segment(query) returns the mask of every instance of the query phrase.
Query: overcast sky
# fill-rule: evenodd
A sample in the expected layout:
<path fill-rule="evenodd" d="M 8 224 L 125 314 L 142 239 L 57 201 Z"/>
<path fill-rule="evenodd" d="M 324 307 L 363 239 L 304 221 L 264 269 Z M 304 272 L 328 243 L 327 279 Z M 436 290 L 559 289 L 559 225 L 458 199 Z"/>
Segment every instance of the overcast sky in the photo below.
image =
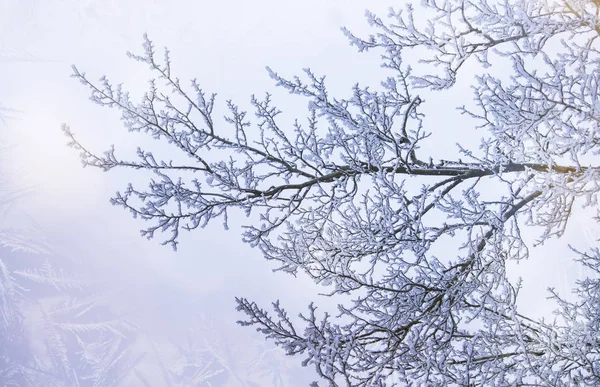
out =
<path fill-rule="evenodd" d="M 250 343 L 261 337 L 250 329 L 235 326 L 234 296 L 242 295 L 265 305 L 279 297 L 294 314 L 303 310 L 319 289 L 305 278 L 270 272 L 274 265 L 262 259 L 259 252 L 242 243 L 238 227 L 225 232 L 218 222 L 202 230 L 184 234 L 177 253 L 158 244 L 159 240 L 147 241 L 139 236 L 139 229 L 145 226 L 123 210 L 110 205 L 108 198 L 130 181 L 145 181 L 133 171 L 114 171 L 107 173 L 81 166 L 76 152 L 66 146 L 67 139 L 60 131 L 62 122 L 68 123 L 80 140 L 99 154 L 115 143 L 122 156 L 131 155 L 140 137 L 129 135 L 120 123 L 118 111 L 99 107 L 88 101 L 88 91 L 70 76 L 72 63 L 94 80 L 104 75 L 116 83 L 123 82 L 135 100 L 144 92 L 150 77 L 145 66 L 126 58 L 126 51 L 141 52 L 142 35 L 147 32 L 157 47 L 168 46 L 172 53 L 173 70 L 183 80 L 195 77 L 207 92 L 217 92 L 221 111 L 225 100 L 232 99 L 247 109 L 250 95 L 273 91 L 273 83 L 264 69 L 266 64 L 283 75 L 293 75 L 310 66 L 317 74 L 327 74 L 332 91 L 341 97 L 347 96 L 353 83 L 377 84 L 381 78 L 377 54 L 358 54 L 338 28 L 343 25 L 363 36 L 370 31 L 364 18 L 365 6 L 384 16 L 391 1 L 317 0 L 292 1 L 270 0 L 194 1 L 0 0 L 0 105 L 14 110 L 0 127 L 0 138 L 11 146 L 2 157 L 1 169 L 12 177 L 13 185 L 32 187 L 32 194 L 23 199 L 20 206 L 44 231 L 59 255 L 80 257 L 102 273 L 116 275 L 120 280 L 134 282 L 143 290 L 132 294 L 132 302 L 141 303 L 151 318 L 161 319 L 161 329 L 174 333 L 189 304 L 204 305 L 204 311 L 216 320 L 231 323 L 232 335 L 242 337 Z M 559 285 L 566 273 L 559 268 L 570 257 L 545 251 L 544 272 L 540 271 L 540 258 L 516 268 L 517 275 L 543 277 L 525 298 L 535 311 L 549 278 Z M 451 105 L 452 98 L 471 98 L 466 85 L 441 96 L 432 123 L 445 123 L 442 139 L 451 140 L 466 133 Z M 307 102 L 279 93 L 280 106 L 290 118 L 303 117 Z M 596 229 L 587 226 L 576 228 L 571 238 L 591 239 Z M 177 310 L 165 319 L 165 308 Z M 320 299 L 318 303 L 331 306 L 332 302 Z M 465 136 L 476 144 L 478 139 Z"/>

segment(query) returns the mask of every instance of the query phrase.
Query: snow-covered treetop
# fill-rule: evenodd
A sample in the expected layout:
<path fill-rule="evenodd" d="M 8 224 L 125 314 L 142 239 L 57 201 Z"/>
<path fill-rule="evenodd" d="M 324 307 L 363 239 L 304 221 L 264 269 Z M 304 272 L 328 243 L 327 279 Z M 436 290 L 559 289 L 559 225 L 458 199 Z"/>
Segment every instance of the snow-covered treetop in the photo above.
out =
<path fill-rule="evenodd" d="M 77 141 L 68 127 L 63 128 L 86 165 L 102 168 L 128 167 L 155 173 L 146 188 L 128 187 L 111 200 L 151 223 L 141 234 L 151 239 L 157 231 L 169 233 L 164 243 L 176 247 L 180 231 L 197 229 L 218 218 L 226 224 L 231 211 L 241 210 L 253 220 L 246 226 L 243 238 L 288 273 L 304 272 L 334 293 L 352 295 L 352 301 L 339 307 L 339 317 L 318 316 L 312 304 L 302 332 L 276 302 L 276 318 L 242 297 L 238 307 L 249 316 L 245 324 L 254 325 L 292 354 L 302 353 L 329 385 L 374 386 L 407 385 L 567 385 L 599 383 L 597 312 L 598 280 L 590 279 L 578 287 L 582 302 L 574 305 L 559 299 L 562 324 L 531 320 L 517 310 L 518 286 L 506 278 L 506 261 L 527 258 L 530 247 L 520 234 L 523 225 L 543 227 L 538 242 L 563 234 L 575 202 L 596 207 L 600 167 L 595 163 L 599 142 L 599 4 L 594 1 L 496 1 L 422 1 L 418 9 L 391 10 L 386 20 L 369 13 L 367 18 L 378 33 L 365 39 L 343 30 L 360 51 L 377 50 L 390 76 L 374 87 L 354 86 L 346 97 L 332 97 L 323 78 L 306 68 L 303 76 L 289 78 L 267 69 L 277 85 L 310 101 L 307 115 L 289 127 L 281 125 L 281 111 L 270 95 L 250 98 L 254 116 L 228 100 L 229 114 L 222 121 L 212 113 L 217 97 L 204 91 L 195 79 L 188 86 L 172 74 L 168 49 L 159 57 L 151 40 L 145 37 L 142 54 L 129 56 L 149 66 L 157 74 L 140 103 L 132 102 L 127 92 L 103 78 L 96 84 L 74 66 L 74 76 L 90 89 L 93 102 L 120 110 L 125 128 L 168 142 L 187 164 L 139 148 L 136 160 L 118 158 L 113 147 L 100 157 Z M 459 82 L 472 82 L 475 108 L 457 106 L 480 131 L 483 140 L 479 149 L 460 148 L 462 159 L 445 160 L 421 150 L 423 140 L 434 141 L 441 128 L 424 127 L 422 90 L 444 90 Z M 579 254 L 583 263 L 598 272 L 599 251 Z M 475 78 L 462 70 L 468 61 L 477 61 L 484 71 Z M 432 253 L 454 240 L 461 241 L 457 250 Z M 409 68 L 410 56 L 419 54 L 419 65 Z M 511 63 L 511 74 L 502 71 Z"/>

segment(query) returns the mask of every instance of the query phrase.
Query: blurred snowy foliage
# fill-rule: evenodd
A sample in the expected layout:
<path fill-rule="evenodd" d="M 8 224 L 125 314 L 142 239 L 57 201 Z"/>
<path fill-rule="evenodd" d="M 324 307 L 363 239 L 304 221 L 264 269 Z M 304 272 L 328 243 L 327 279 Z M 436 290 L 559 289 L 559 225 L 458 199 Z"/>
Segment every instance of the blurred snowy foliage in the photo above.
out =
<path fill-rule="evenodd" d="M 262 385 L 268 372 L 281 372 L 270 363 L 256 362 L 275 349 L 262 347 L 245 348 L 245 337 L 235 340 L 223 332 L 223 325 L 202 316 L 188 324 L 189 330 L 184 340 L 170 338 L 171 332 L 145 332 L 138 324 L 149 324 L 131 310 L 135 306 L 128 300 L 127 289 L 109 280 L 101 279 L 85 265 L 52 253 L 52 246 L 30 230 L 0 229 L 0 350 L 0 386 L 58 386 L 62 387 L 87 386 L 255 386 Z M 186 318 L 175 314 L 173 318 Z M 277 381 L 283 380 L 278 373 Z"/>

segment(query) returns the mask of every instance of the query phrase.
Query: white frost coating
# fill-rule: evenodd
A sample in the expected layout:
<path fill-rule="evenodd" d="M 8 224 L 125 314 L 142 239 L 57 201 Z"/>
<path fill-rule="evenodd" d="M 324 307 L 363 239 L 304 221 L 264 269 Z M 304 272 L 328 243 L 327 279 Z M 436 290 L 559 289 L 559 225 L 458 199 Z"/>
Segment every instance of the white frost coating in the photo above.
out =
<path fill-rule="evenodd" d="M 228 100 L 229 114 L 222 124 L 213 119 L 214 94 L 208 99 L 195 79 L 189 89 L 172 75 L 168 50 L 162 61 L 157 59 L 152 42 L 145 36 L 142 54 L 129 56 L 150 66 L 157 76 L 139 105 L 133 103 L 126 92 L 102 78 L 97 85 L 74 67 L 74 77 L 90 88 L 93 102 L 120 110 L 127 130 L 144 132 L 171 145 L 190 161 L 181 165 L 139 149 L 137 162 L 119 159 L 112 148 L 100 158 L 79 143 L 65 126 L 72 145 L 81 152 L 84 164 L 109 170 L 119 166 L 152 171 L 159 177 L 145 189 L 129 187 L 112 201 L 152 224 L 141 233 L 151 239 L 157 231 L 169 233 L 164 243 L 176 247 L 180 229 L 193 230 L 221 217 L 236 209 L 259 214 L 258 221 L 248 222 L 243 238 L 288 273 L 303 271 L 334 294 L 350 295 L 353 300 L 339 306 L 339 316 L 318 313 L 311 303 L 300 330 L 276 301 L 273 316 L 244 298 L 238 298 L 238 309 L 248 315 L 244 325 L 253 325 L 291 355 L 302 354 L 328 385 L 370 386 L 415 385 L 519 385 L 525 383 L 559 386 L 600 384 L 599 350 L 600 288 L 597 276 L 581 282 L 576 290 L 581 302 L 571 304 L 555 295 L 561 318 L 554 323 L 532 320 L 518 310 L 517 298 L 520 285 L 508 282 L 505 261 L 527 258 L 529 251 L 520 229 L 526 225 L 542 227 L 538 242 L 563 235 L 574 203 L 597 205 L 599 170 L 595 157 L 600 150 L 598 99 L 600 71 L 598 37 L 600 33 L 597 2 L 580 0 L 551 3 L 520 0 L 492 1 L 428 0 L 418 9 L 391 10 L 387 21 L 368 12 L 367 19 L 378 32 L 366 40 L 344 31 L 359 51 L 377 50 L 391 75 L 376 88 L 354 86 L 346 99 L 330 96 L 324 78 L 305 68 L 303 77 L 286 78 L 267 68 L 276 85 L 309 100 L 307 117 L 288 128 L 280 126 L 280 112 L 269 95 L 251 98 L 253 117 Z M 423 128 L 422 100 L 416 92 L 446 89 L 458 82 L 468 61 L 479 61 L 485 71 L 473 80 L 475 109 L 460 108 L 481 129 L 482 141 L 480 149 L 460 148 L 465 160 L 442 160 L 421 150 L 420 144 L 444 128 Z M 595 249 L 591 253 L 575 252 L 583 264 L 598 274 L 600 255 Z M 451 239 L 460 241 L 460 248 L 437 258 L 431 251 Z M 513 65 L 510 79 L 501 79 L 492 71 L 503 62 Z M 420 65 L 411 70 L 405 62 L 414 47 L 421 51 Z M 483 182 L 495 188 L 492 201 L 483 194 Z"/>

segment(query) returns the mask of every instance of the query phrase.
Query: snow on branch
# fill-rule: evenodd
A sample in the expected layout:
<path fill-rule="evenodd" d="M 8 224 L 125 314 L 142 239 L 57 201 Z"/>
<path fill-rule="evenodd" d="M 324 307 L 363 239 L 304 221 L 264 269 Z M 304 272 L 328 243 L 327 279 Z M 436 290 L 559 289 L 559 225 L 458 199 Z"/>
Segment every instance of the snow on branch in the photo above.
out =
<path fill-rule="evenodd" d="M 167 232 L 164 243 L 176 248 L 181 230 L 195 230 L 219 218 L 226 225 L 230 213 L 245 213 L 249 218 L 242 238 L 290 273 L 303 272 L 335 294 L 351 295 L 353 300 L 339 307 L 339 315 L 317 314 L 314 304 L 297 322 L 275 302 L 273 316 L 245 298 L 237 298 L 238 308 L 248 316 L 242 325 L 253 325 L 292 355 L 303 355 L 329 385 L 370 386 L 411 385 L 571 385 L 600 383 L 600 363 L 597 322 L 598 279 L 587 279 L 576 290 L 581 303 L 569 303 L 556 295 L 563 323 L 532 320 L 518 310 L 519 285 L 507 280 L 506 261 L 528 258 L 531 243 L 521 236 L 523 226 L 539 226 L 542 230 L 537 243 L 563 235 L 575 203 L 597 206 L 600 166 L 595 158 L 600 150 L 600 61 L 598 3 L 588 0 L 541 2 L 525 0 L 492 1 L 432 0 L 390 12 L 386 20 L 368 12 L 367 18 L 377 33 L 365 39 L 343 30 L 359 51 L 381 51 L 382 64 L 389 74 L 376 89 L 354 85 L 345 96 L 332 96 L 323 77 L 306 68 L 303 75 L 290 78 L 266 68 L 276 85 L 309 101 L 307 115 L 287 127 L 281 118 L 284 113 L 270 94 L 250 97 L 251 113 L 229 100 L 225 120 L 214 118 L 215 94 L 207 94 L 195 79 L 186 86 L 172 73 L 169 51 L 159 60 L 153 42 L 144 36 L 143 53 L 128 56 L 149 66 L 155 76 L 140 103 L 134 103 L 122 86 L 110 83 L 104 76 L 97 83 L 74 67 L 73 76 L 90 90 L 93 103 L 118 109 L 126 130 L 143 133 L 169 144 L 182 162 L 174 162 L 169 155 L 138 149 L 136 161 L 119 158 L 114 147 L 100 157 L 79 142 L 67 126 L 63 129 L 85 164 L 107 170 L 123 166 L 155 174 L 145 189 L 130 185 L 111 201 L 152 224 L 141 233 L 148 238 Z M 416 93 L 420 90 L 441 90 L 463 81 L 471 82 L 475 108 L 459 107 L 468 122 L 478 127 L 483 138 L 479 150 L 458 145 L 464 159 L 446 160 L 423 150 L 424 141 L 434 141 L 442 128 L 424 128 L 425 101 Z M 481 63 L 482 73 L 473 78 L 463 71 L 468 61 Z M 598 254 L 580 254 L 586 266 L 597 267 Z M 432 254 L 454 240 L 461 246 L 440 256 Z M 406 62 L 418 48 L 420 65 L 411 69 Z M 510 77 L 501 76 L 502 62 L 512 66 Z"/>

